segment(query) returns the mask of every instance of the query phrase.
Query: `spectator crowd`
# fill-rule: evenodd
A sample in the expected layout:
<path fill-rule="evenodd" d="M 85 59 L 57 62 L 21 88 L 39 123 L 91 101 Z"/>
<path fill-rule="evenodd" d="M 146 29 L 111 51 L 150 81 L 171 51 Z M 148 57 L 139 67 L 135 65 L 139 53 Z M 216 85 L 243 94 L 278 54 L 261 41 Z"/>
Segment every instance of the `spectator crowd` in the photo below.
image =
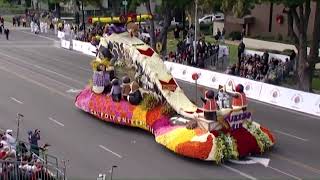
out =
<path fill-rule="evenodd" d="M 0 179 L 7 180 L 21 179 L 22 180 L 36 180 L 40 179 L 47 180 L 54 179 L 53 175 L 44 165 L 44 161 L 39 158 L 39 149 L 46 150 L 48 146 L 47 144 L 42 147 L 38 147 L 38 142 L 40 139 L 40 131 L 37 130 L 28 132 L 28 136 L 29 144 L 30 148 L 27 148 L 26 143 L 15 140 L 17 139 L 13 135 L 13 131 L 8 128 L 5 132 L 0 134 L 0 140 L 1 138 L 0 147 Z"/>
<path fill-rule="evenodd" d="M 226 73 L 232 75 L 238 76 L 254 80 L 272 84 L 278 84 L 288 76 L 293 69 L 293 61 L 295 57 L 295 54 L 290 55 L 290 59 L 286 58 L 284 61 L 280 59 L 274 57 L 270 58 L 269 52 L 266 50 L 262 56 L 256 55 L 258 54 L 253 55 L 249 55 L 245 54 L 245 46 L 243 42 L 240 42 L 238 49 L 238 63 L 232 65 L 227 68 Z"/>

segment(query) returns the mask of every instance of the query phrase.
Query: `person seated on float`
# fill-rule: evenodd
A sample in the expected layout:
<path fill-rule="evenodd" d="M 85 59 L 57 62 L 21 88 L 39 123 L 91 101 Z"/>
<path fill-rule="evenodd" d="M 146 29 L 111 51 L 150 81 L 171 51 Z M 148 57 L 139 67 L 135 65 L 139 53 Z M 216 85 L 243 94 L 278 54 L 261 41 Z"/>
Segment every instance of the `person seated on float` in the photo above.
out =
<path fill-rule="evenodd" d="M 99 64 L 96 70 L 94 71 L 92 81 L 93 79 L 93 85 L 92 89 L 94 93 L 100 94 L 104 92 L 110 92 L 111 88 L 110 77 L 109 73 L 106 72 L 106 66 L 103 64 Z"/>
<path fill-rule="evenodd" d="M 127 98 L 129 94 L 131 89 L 130 85 L 130 81 L 131 81 L 129 77 L 128 76 L 124 76 L 122 79 L 122 86 L 121 84 L 122 90 L 122 95 L 123 99 L 127 101 Z"/>
<path fill-rule="evenodd" d="M 128 100 L 130 103 L 130 104 L 134 105 L 138 105 L 142 100 L 143 98 L 140 90 L 139 87 L 138 83 L 135 81 L 133 81 L 130 86 L 131 89 L 129 94 L 128 96 Z"/>
<path fill-rule="evenodd" d="M 230 97 L 226 90 L 226 87 L 224 86 L 219 85 L 219 88 L 218 93 L 216 97 L 218 106 L 219 106 L 219 109 L 230 108 L 230 103 L 229 99 Z"/>
<path fill-rule="evenodd" d="M 201 97 L 202 102 L 203 100 L 203 105 L 204 117 L 207 121 L 208 120 L 216 121 L 217 117 L 216 118 L 217 105 L 215 100 L 215 96 L 214 91 L 210 90 L 209 90 L 205 92 L 205 98 Z"/>
<path fill-rule="evenodd" d="M 117 78 L 113 79 L 111 83 L 112 85 L 111 92 L 108 94 L 111 95 L 113 101 L 116 102 L 120 102 L 122 96 L 121 95 L 121 88 L 119 80 Z"/>
<path fill-rule="evenodd" d="M 246 110 L 248 104 L 247 102 L 247 98 L 244 92 L 244 88 L 242 84 L 238 84 L 236 87 L 236 90 L 232 93 L 231 94 L 233 98 L 232 99 L 232 108 L 235 109 L 239 109 Z"/>

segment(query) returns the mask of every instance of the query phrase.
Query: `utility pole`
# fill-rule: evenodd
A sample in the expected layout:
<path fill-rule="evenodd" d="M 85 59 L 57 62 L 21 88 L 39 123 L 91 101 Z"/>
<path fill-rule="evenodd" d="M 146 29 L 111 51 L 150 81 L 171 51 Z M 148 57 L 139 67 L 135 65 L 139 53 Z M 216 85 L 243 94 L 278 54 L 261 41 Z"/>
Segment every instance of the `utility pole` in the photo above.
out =
<path fill-rule="evenodd" d="M 21 114 L 19 112 L 17 115 L 17 137 L 16 137 L 18 144 L 19 142 L 19 137 L 20 123 L 21 118 L 25 117 Z"/>
<path fill-rule="evenodd" d="M 111 167 L 110 178 L 110 180 L 114 179 L 113 178 L 113 169 L 118 167 L 114 165 Z"/>
<path fill-rule="evenodd" d="M 124 12 L 126 16 L 127 12 L 127 8 L 128 2 L 129 1 L 125 0 L 123 1 L 122 2 L 122 3 L 125 7 L 125 12 Z"/>
<path fill-rule="evenodd" d="M 86 32 L 85 19 L 84 8 L 84 4 L 83 0 L 81 1 L 82 3 L 82 13 L 83 23 L 84 35 Z"/>
<path fill-rule="evenodd" d="M 197 61 L 197 53 L 196 55 L 197 51 L 197 26 L 198 22 L 196 21 L 198 21 L 197 17 L 198 1 L 199 0 L 195 0 L 195 23 L 194 28 L 195 26 L 194 41 L 194 45 L 193 43 L 194 47 L 194 63 L 198 62 Z"/>

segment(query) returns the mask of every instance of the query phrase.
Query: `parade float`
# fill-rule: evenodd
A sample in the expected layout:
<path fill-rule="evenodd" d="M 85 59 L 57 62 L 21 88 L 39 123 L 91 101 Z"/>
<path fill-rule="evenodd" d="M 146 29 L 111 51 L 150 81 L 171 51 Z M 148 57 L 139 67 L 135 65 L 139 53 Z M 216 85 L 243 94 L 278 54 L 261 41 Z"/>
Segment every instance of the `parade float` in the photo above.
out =
<path fill-rule="evenodd" d="M 75 104 L 78 108 L 104 121 L 121 125 L 140 128 L 148 131 L 154 135 L 156 142 L 164 146 L 175 153 L 188 157 L 220 163 L 229 159 L 238 159 L 250 155 L 263 153 L 274 145 L 275 141 L 274 137 L 269 130 L 251 119 L 251 114 L 247 108 L 240 108 L 236 109 L 228 108 L 221 108 L 216 111 L 216 120 L 208 120 L 203 117 L 203 109 L 195 105 L 185 94 L 169 71 L 166 67 L 161 58 L 152 48 L 133 35 L 132 31 L 124 31 L 121 27 L 119 30 L 107 35 L 100 39 L 97 56 L 91 63 L 93 70 L 93 76 L 88 86 L 76 97 Z"/>

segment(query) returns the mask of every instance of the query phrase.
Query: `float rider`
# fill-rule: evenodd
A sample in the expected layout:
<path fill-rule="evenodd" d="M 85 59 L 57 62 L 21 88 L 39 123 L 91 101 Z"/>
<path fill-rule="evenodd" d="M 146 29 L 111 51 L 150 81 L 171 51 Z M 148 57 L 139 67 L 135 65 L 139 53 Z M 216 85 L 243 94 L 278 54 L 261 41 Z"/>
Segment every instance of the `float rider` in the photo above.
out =
<path fill-rule="evenodd" d="M 209 90 L 205 92 L 205 98 L 200 97 L 203 102 L 204 118 L 207 120 L 211 120 L 216 121 L 217 119 L 216 110 L 217 112 L 217 103 L 216 103 L 214 91 L 210 90 Z"/>
<path fill-rule="evenodd" d="M 238 84 L 236 87 L 235 91 L 232 94 L 233 98 L 232 99 L 232 108 L 235 109 L 239 109 L 239 110 L 241 109 L 245 111 L 247 107 L 248 104 L 247 99 L 247 98 L 244 92 L 244 88 L 242 84 Z"/>

